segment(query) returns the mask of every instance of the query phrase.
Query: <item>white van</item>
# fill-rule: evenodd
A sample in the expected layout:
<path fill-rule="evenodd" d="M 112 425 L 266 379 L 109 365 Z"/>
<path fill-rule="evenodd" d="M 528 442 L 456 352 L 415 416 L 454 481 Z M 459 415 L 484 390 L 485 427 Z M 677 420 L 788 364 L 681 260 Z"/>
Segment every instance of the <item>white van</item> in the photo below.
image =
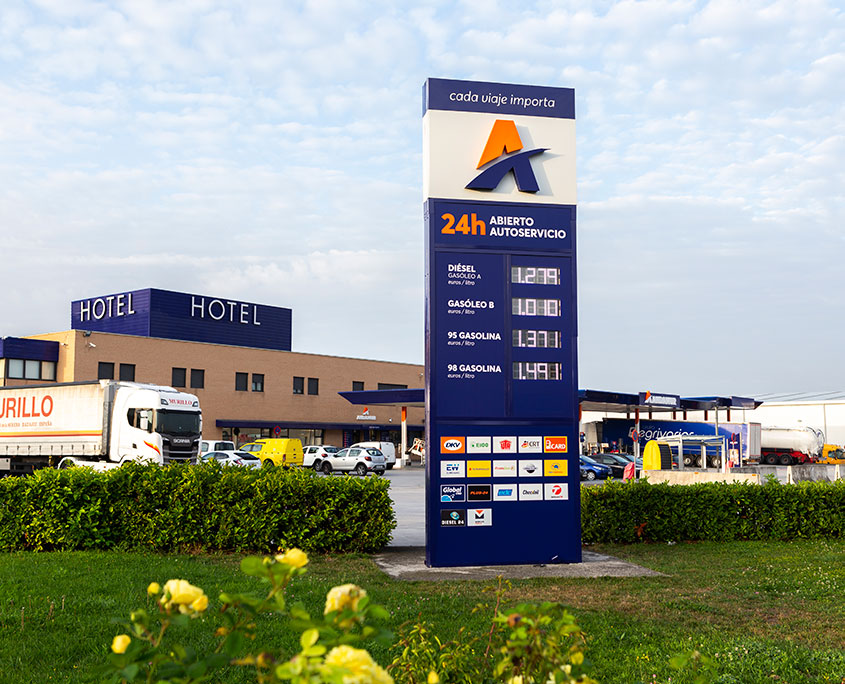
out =
<path fill-rule="evenodd" d="M 396 454 L 395 445 L 390 442 L 384 442 L 371 441 L 367 442 L 361 442 L 351 445 L 351 447 L 374 447 L 382 451 L 385 457 L 387 469 L 392 469 L 396 462 Z"/>
<path fill-rule="evenodd" d="M 216 451 L 232 451 L 236 450 L 235 442 L 222 440 L 206 440 L 202 439 L 200 446 L 200 456 L 206 453 Z"/>

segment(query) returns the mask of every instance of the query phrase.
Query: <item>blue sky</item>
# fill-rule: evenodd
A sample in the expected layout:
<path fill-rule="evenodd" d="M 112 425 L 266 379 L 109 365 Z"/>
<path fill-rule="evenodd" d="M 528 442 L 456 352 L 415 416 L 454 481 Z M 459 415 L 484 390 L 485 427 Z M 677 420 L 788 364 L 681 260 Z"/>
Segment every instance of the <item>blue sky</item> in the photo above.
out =
<path fill-rule="evenodd" d="M 69 328 L 70 300 L 149 286 L 290 307 L 294 310 L 294 351 L 422 363 L 423 359 L 423 236 L 421 182 L 421 87 L 427 76 L 574 87 L 577 113 L 580 386 L 591 388 L 695 394 L 749 394 L 845 388 L 843 268 L 845 261 L 845 13 L 840 3 L 815 1 L 623 2 L 297 2 L 5 0 L 0 7 L 0 335 L 26 335 Z"/>

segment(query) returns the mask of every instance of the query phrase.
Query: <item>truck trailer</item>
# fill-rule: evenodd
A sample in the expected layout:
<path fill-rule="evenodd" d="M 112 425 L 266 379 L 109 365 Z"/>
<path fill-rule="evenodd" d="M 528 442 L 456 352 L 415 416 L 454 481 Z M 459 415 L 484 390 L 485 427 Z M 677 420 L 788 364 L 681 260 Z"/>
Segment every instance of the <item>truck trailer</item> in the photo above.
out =
<path fill-rule="evenodd" d="M 824 443 L 824 434 L 812 427 L 793 427 L 762 426 L 756 423 L 710 423 L 682 421 L 640 419 L 638 433 L 633 419 L 605 418 L 594 423 L 587 423 L 582 426 L 587 443 L 605 444 L 620 451 L 633 452 L 633 437 L 636 432 L 641 450 L 649 440 L 692 438 L 711 436 L 724 438 L 729 453 L 734 452 L 745 463 L 792 465 L 812 462 L 821 456 Z M 691 441 L 684 445 L 684 467 L 702 467 L 702 450 L 706 451 L 707 467 L 721 467 L 720 450 L 710 446 L 701 449 Z"/>
<path fill-rule="evenodd" d="M 59 383 L 0 388 L 0 476 L 28 474 L 39 468 L 82 465 L 105 471 L 129 460 L 162 464 L 178 462 L 197 463 L 202 423 L 198 398 L 170 387 L 122 381 L 101 380 L 91 382 Z"/>

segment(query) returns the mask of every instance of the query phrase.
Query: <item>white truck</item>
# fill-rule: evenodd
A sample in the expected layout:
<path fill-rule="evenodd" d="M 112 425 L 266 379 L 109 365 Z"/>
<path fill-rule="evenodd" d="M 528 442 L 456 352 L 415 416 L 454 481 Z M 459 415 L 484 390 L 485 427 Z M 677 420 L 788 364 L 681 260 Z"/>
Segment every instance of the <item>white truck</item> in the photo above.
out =
<path fill-rule="evenodd" d="M 170 387 L 121 381 L 100 381 L 12 387 L 0 387 L 0 476 L 27 474 L 38 468 L 83 465 L 103 471 L 130 460 L 165 464 L 175 462 L 197 462 L 201 436 L 201 413 L 198 398 Z"/>

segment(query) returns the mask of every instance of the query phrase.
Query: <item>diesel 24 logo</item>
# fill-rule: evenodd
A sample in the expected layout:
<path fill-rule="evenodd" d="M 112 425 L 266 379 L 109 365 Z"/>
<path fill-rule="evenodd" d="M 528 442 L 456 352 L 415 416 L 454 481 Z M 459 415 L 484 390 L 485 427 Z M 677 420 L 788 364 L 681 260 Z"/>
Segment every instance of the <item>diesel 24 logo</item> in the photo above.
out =
<path fill-rule="evenodd" d="M 540 154 L 550 148 L 539 148 L 522 151 L 523 145 L 514 121 L 510 120 L 496 120 L 491 131 L 477 167 L 479 169 L 494 160 L 501 159 L 479 174 L 466 185 L 467 189 L 491 191 L 496 189 L 505 175 L 512 171 L 519 192 L 536 193 L 539 187 L 530 162 L 530 158 Z"/>

